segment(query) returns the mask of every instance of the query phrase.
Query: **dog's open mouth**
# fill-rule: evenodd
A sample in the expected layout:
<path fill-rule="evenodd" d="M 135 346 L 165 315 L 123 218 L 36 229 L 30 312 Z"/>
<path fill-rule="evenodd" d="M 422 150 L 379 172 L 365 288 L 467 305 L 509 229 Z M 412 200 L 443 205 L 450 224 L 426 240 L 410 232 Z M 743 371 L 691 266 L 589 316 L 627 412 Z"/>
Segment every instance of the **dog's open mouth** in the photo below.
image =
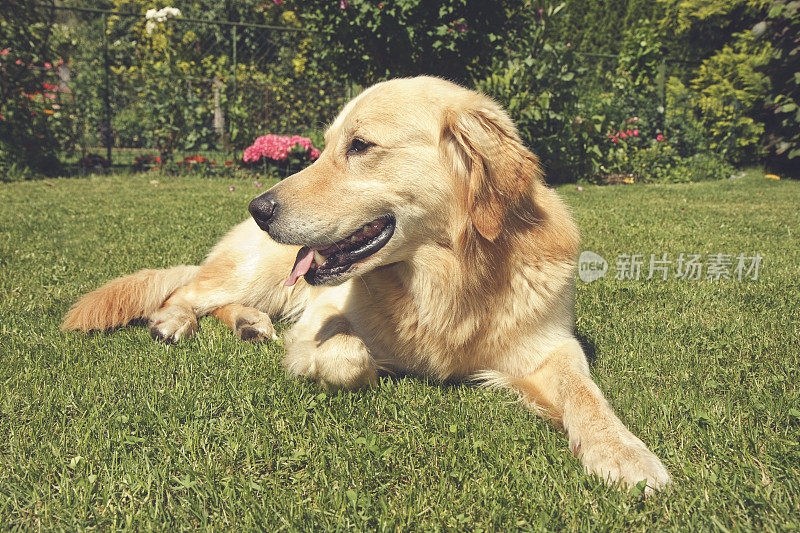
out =
<path fill-rule="evenodd" d="M 395 220 L 393 216 L 387 215 L 366 224 L 347 237 L 325 248 L 313 248 L 305 246 L 300 249 L 297 255 L 293 269 L 285 285 L 293 286 L 301 276 L 311 285 L 318 285 L 334 279 L 345 273 L 355 264 L 373 255 L 385 245 L 392 237 L 395 227 Z"/>

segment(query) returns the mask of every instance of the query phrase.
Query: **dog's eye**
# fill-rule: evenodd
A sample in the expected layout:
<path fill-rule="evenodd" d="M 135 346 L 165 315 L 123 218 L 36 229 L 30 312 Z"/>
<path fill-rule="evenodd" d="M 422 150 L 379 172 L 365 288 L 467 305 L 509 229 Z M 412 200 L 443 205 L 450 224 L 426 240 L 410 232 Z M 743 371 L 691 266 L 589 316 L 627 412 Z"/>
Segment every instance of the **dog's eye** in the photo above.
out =
<path fill-rule="evenodd" d="M 374 145 L 373 143 L 370 143 L 359 138 L 354 138 L 351 142 L 347 150 L 347 155 L 359 154 L 364 152 Z"/>

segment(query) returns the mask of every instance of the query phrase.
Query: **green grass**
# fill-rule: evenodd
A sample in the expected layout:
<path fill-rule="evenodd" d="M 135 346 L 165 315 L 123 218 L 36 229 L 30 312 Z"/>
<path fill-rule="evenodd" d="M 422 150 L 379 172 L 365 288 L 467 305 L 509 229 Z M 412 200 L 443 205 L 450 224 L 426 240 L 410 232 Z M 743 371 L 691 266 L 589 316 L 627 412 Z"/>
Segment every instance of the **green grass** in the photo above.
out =
<path fill-rule="evenodd" d="M 153 186 L 149 174 L 0 184 L 0 529 L 231 529 L 498 530 L 521 529 L 622 530 L 797 530 L 800 526 L 800 408 L 798 391 L 800 182 L 773 182 L 752 171 L 743 179 L 687 185 L 561 188 L 583 231 L 584 248 L 602 254 L 612 265 L 620 253 L 760 253 L 764 258 L 758 281 L 615 281 L 612 276 L 577 288 L 577 331 L 594 350 L 592 373 L 620 416 L 663 460 L 675 479 L 672 490 L 649 499 L 617 491 L 582 473 L 562 434 L 503 395 L 464 384 L 442 385 L 419 379 L 383 380 L 375 390 L 328 395 L 312 382 L 286 379 L 280 364 L 282 345 L 254 346 L 237 340 L 214 318 L 202 319 L 199 335 L 174 347 L 155 344 L 141 325 L 93 335 L 59 332 L 59 319 L 78 296 L 110 278 L 142 268 L 198 262 L 231 225 L 247 217 L 246 204 L 260 189 L 238 179 L 163 178 Z"/>

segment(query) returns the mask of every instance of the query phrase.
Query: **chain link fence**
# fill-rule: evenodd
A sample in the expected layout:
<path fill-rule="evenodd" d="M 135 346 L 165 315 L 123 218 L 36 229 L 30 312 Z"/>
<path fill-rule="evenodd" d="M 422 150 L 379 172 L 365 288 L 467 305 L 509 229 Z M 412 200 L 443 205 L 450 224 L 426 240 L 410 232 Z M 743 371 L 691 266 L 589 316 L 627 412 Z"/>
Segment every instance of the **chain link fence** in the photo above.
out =
<path fill-rule="evenodd" d="M 156 159 L 178 161 L 200 154 L 204 160 L 220 164 L 234 160 L 261 134 L 304 135 L 320 147 L 322 130 L 353 92 L 352 87 L 315 74 L 309 65 L 311 33 L 301 28 L 187 18 L 174 11 L 152 10 L 145 15 L 88 8 L 47 6 L 54 24 L 63 29 L 59 49 L 63 57 L 44 67 L 52 69 L 51 83 L 43 88 L 43 98 L 51 99 L 53 108 L 65 122 L 63 134 L 69 137 L 66 163 L 109 166 L 136 166 Z"/>

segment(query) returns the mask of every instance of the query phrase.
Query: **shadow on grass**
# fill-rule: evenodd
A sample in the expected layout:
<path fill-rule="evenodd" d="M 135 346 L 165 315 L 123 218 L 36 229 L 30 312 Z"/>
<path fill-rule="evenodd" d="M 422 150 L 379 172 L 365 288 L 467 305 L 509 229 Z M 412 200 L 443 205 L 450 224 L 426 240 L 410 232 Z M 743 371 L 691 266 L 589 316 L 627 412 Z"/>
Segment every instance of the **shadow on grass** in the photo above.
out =
<path fill-rule="evenodd" d="M 590 367 L 594 367 L 597 355 L 596 352 L 596 345 L 593 339 L 585 335 L 580 333 L 576 333 L 576 337 L 578 341 L 583 349 L 587 359 Z"/>

